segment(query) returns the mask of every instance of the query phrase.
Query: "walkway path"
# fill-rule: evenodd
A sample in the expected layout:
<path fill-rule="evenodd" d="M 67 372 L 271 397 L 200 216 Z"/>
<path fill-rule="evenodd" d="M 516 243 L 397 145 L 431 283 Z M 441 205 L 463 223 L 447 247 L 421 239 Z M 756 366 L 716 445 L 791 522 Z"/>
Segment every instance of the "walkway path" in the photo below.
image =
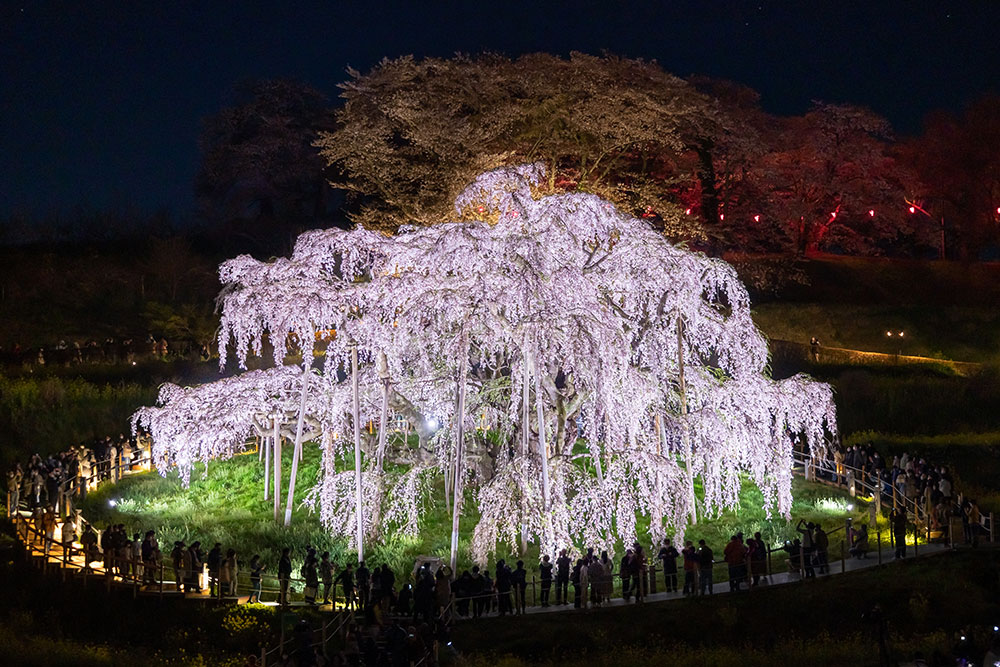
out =
<path fill-rule="evenodd" d="M 824 579 L 846 573 L 875 568 L 880 565 L 877 555 L 869 555 L 869 558 L 861 559 L 850 557 L 843 561 L 833 561 L 828 574 L 817 574 L 816 579 Z M 798 573 L 781 572 L 762 579 L 762 585 L 752 590 L 751 595 L 755 591 L 790 584 L 802 584 L 803 580 Z M 920 545 L 917 559 L 952 552 L 951 548 L 944 544 Z M 671 593 L 662 592 L 646 595 L 645 602 L 653 602 L 687 599 L 681 592 Z M 572 602 L 568 605 L 543 607 L 537 606 L 527 607 L 526 612 L 531 614 L 570 610 L 574 609 Z M 622 607 L 635 604 L 618 597 L 601 604 L 600 608 Z M 724 595 L 732 594 L 727 581 L 715 583 L 712 595 Z M 882 565 L 893 563 L 891 551 L 884 550 Z M 912 546 L 907 549 L 911 555 L 906 559 L 914 558 Z M 684 576 L 682 570 L 678 575 L 681 584 Z M 739 594 L 747 594 L 747 590 L 744 586 Z M 658 584 L 663 584 L 662 579 Z"/>

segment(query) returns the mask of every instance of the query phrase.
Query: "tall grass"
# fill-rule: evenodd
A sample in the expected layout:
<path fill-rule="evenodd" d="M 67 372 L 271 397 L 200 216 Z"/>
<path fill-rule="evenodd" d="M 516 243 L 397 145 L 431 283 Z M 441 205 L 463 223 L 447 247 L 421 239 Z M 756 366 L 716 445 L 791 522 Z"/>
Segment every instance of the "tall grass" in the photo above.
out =
<path fill-rule="evenodd" d="M 969 377 L 940 374 L 928 369 L 881 369 L 868 367 L 852 368 L 815 368 L 807 369 L 817 378 L 831 383 L 835 389 L 840 431 L 848 434 L 858 431 L 876 431 L 903 435 L 930 436 L 954 433 L 995 432 L 1000 426 L 995 407 L 1000 404 L 1000 373 L 993 367 Z"/>
<path fill-rule="evenodd" d="M 8 377 L 0 374 L 0 467 L 6 469 L 15 461 L 22 461 L 35 452 L 45 454 L 63 451 L 70 445 L 86 440 L 127 431 L 129 417 L 141 405 L 152 403 L 156 396 L 156 387 L 130 382 L 96 384 L 77 378 L 43 377 Z"/>

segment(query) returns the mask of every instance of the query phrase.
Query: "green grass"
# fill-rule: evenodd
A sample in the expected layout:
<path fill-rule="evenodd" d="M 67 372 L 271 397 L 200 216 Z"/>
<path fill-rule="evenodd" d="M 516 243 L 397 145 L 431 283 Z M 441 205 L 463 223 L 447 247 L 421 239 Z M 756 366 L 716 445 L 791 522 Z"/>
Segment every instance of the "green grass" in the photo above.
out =
<path fill-rule="evenodd" d="M 243 560 L 258 552 L 273 569 L 283 546 L 289 546 L 298 563 L 308 545 L 331 552 L 333 560 L 342 563 L 355 557 L 343 540 L 329 536 L 319 523 L 318 516 L 299 506 L 318 473 L 319 455 L 316 448 L 308 445 L 300 469 L 296 492 L 296 506 L 291 527 L 284 528 L 273 521 L 273 502 L 263 500 L 263 470 L 255 454 L 236 456 L 232 460 L 210 463 L 205 476 L 200 465 L 192 475 L 191 486 L 185 489 L 174 473 L 165 478 L 153 473 L 131 475 L 115 485 L 107 484 L 89 495 L 82 507 L 85 516 L 99 526 L 114 523 L 125 523 L 130 533 L 156 529 L 162 548 L 167 552 L 177 538 L 189 544 L 197 538 L 207 549 L 217 540 L 226 548 L 236 548 Z M 449 556 L 451 519 L 443 500 L 443 488 L 439 479 L 426 499 L 427 510 L 418 537 L 383 535 L 376 543 L 366 546 L 366 561 L 375 564 L 387 563 L 398 573 L 409 572 L 418 555 Z M 741 531 L 748 535 L 759 530 L 770 544 L 777 545 L 795 536 L 794 524 L 778 516 L 766 517 L 762 493 L 748 481 L 744 483 L 740 509 L 727 511 L 715 517 L 703 517 L 685 533 L 688 539 L 704 539 L 719 552 L 732 534 Z M 868 522 L 862 503 L 853 501 L 841 491 L 795 479 L 792 516 L 823 524 L 829 532 L 842 527 L 848 515 L 858 522 Z M 472 566 L 467 556 L 471 531 L 479 517 L 470 491 L 461 525 L 459 568 Z M 496 556 L 512 561 L 522 557 L 531 570 L 539 559 L 537 544 L 530 544 L 526 554 L 514 554 L 502 545 Z M 640 521 L 640 539 L 649 546 L 648 522 Z M 291 461 L 287 454 L 283 464 L 285 494 Z M 842 532 L 831 535 L 831 545 L 837 545 Z M 854 511 L 846 509 L 849 503 L 855 503 Z M 625 551 L 619 544 L 618 555 Z"/>
<path fill-rule="evenodd" d="M 0 468 L 6 469 L 16 461 L 25 461 L 35 451 L 44 455 L 65 450 L 68 446 L 82 441 L 128 431 L 128 418 L 140 405 L 152 403 L 157 395 L 154 385 L 122 381 L 91 382 L 77 377 L 60 377 L 50 375 L 11 377 L 0 374 Z"/>

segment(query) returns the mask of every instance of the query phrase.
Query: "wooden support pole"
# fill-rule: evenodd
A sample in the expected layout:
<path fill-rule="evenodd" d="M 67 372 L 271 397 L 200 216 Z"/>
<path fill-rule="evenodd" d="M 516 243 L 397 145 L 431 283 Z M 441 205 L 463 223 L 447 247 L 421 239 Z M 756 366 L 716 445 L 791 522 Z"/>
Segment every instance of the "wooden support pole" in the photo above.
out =
<path fill-rule="evenodd" d="M 265 435 L 263 436 L 264 448 L 264 453 L 263 457 L 264 461 L 264 499 L 265 501 L 269 499 L 270 484 L 270 460 L 271 448 L 269 436 Z"/>
<path fill-rule="evenodd" d="M 528 343 L 526 339 L 522 353 L 522 400 L 521 423 L 521 457 L 527 457 L 529 449 L 530 431 L 530 406 L 529 387 L 530 375 L 528 351 Z M 521 534 L 521 555 L 525 554 L 527 550 L 527 529 L 522 521 Z"/>
<path fill-rule="evenodd" d="M 457 567 L 457 558 L 460 515 L 463 496 L 464 458 L 464 420 L 466 389 L 467 359 L 468 354 L 463 345 L 462 352 L 463 356 L 460 361 L 457 382 L 457 409 L 455 417 L 455 431 L 456 435 L 454 474 L 452 524 L 450 560 L 451 570 L 454 577 Z"/>
<path fill-rule="evenodd" d="M 281 479 L 281 453 L 282 447 L 280 433 L 280 429 L 277 412 L 274 417 L 273 432 L 274 452 L 274 466 L 273 470 L 274 478 L 274 503 L 274 520 L 278 521 L 279 517 L 280 507 Z"/>
<path fill-rule="evenodd" d="M 309 380 L 312 373 L 308 367 L 303 369 L 303 377 L 299 411 L 297 421 L 288 494 L 287 498 L 284 522 L 285 527 L 290 526 L 294 499 L 294 493 L 299 462 L 301 458 L 303 427 Z"/>
<path fill-rule="evenodd" d="M 390 385 L 390 378 L 386 355 L 380 352 L 378 356 L 378 370 L 380 379 L 382 383 L 382 401 L 379 424 L 377 457 L 376 464 L 377 470 L 381 473 L 383 469 L 388 427 L 388 412 Z"/>
<path fill-rule="evenodd" d="M 364 560 L 363 549 L 364 520 L 363 515 L 362 490 L 361 449 L 359 382 L 358 373 L 358 355 L 357 344 L 351 346 L 351 359 L 353 402 L 353 415 L 355 458 L 355 498 L 356 520 L 356 534 L 358 557 L 359 564 Z"/>

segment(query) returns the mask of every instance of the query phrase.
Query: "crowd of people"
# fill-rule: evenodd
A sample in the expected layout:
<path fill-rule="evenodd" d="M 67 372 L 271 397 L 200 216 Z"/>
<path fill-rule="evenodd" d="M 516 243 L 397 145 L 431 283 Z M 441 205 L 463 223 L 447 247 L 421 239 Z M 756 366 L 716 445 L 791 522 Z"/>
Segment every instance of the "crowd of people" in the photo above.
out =
<path fill-rule="evenodd" d="M 118 438 L 106 437 L 76 445 L 63 452 L 45 457 L 35 454 L 23 467 L 20 462 L 7 472 L 7 510 L 9 515 L 18 509 L 32 511 L 50 509 L 58 515 L 68 514 L 74 498 L 86 496 L 87 492 L 103 481 L 120 479 L 124 473 L 149 460 L 151 445 L 149 438 L 142 434 L 138 437 L 119 434 Z"/>
<path fill-rule="evenodd" d="M 144 361 L 176 359 L 199 359 L 203 361 L 210 359 L 210 349 L 206 344 L 183 340 L 169 341 L 162 336 L 157 338 L 150 332 L 143 338 L 109 336 L 102 341 L 96 339 L 67 341 L 63 339 L 47 346 L 29 347 L 16 343 L 6 348 L 0 345 L 0 365 L 26 367 L 67 366 L 105 364 L 131 364 Z"/>
<path fill-rule="evenodd" d="M 982 515 L 975 499 L 963 497 L 955 490 L 953 476 L 946 466 L 931 464 L 924 458 L 913 456 L 906 452 L 891 458 L 883 457 L 870 442 L 846 447 L 837 445 L 828 448 L 826 464 L 817 474 L 843 485 L 847 484 L 848 472 L 858 471 L 857 476 L 878 493 L 881 504 L 904 510 L 904 517 L 890 516 L 893 535 L 905 532 L 905 512 L 915 513 L 918 520 L 929 526 L 931 534 L 948 534 L 953 516 L 961 520 L 964 541 L 975 546 L 983 532 Z"/>

